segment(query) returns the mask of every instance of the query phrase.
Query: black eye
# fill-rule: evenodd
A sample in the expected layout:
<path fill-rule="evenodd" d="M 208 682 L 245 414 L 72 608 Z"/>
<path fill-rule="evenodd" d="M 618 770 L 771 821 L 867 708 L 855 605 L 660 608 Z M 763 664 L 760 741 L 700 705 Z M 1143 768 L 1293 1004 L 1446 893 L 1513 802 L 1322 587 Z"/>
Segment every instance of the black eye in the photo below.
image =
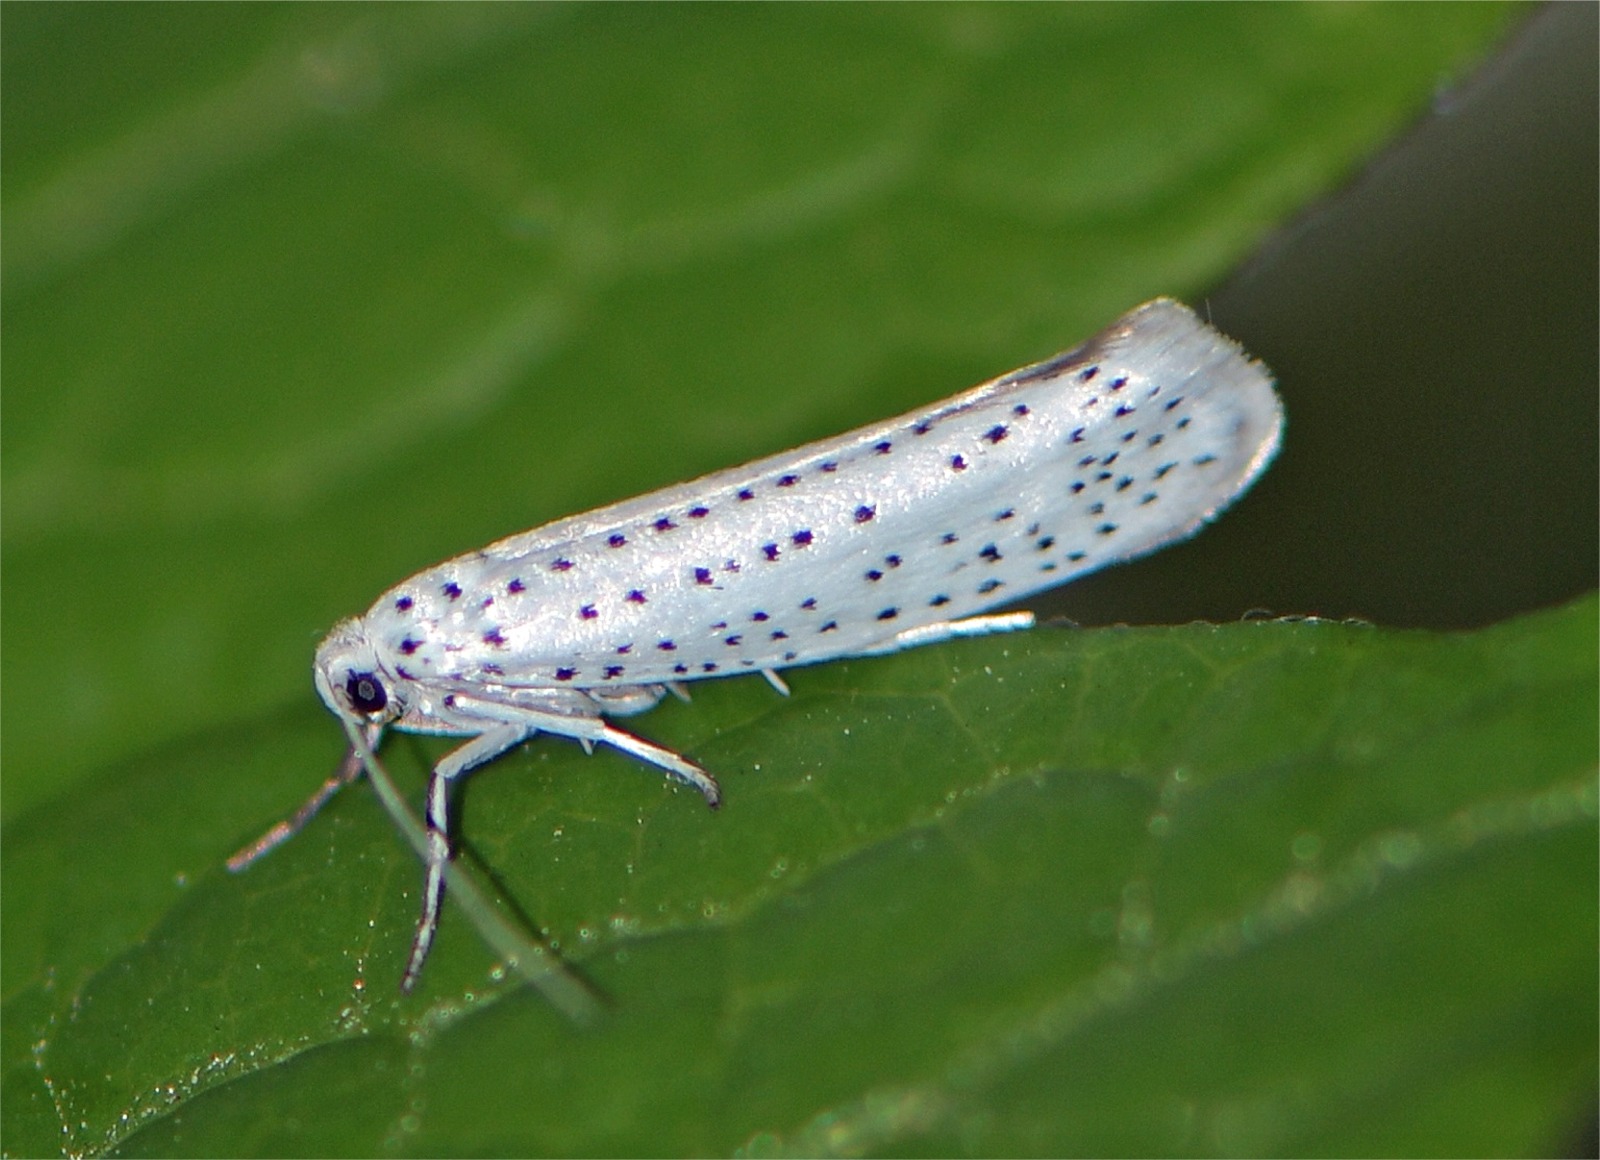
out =
<path fill-rule="evenodd" d="M 381 710 L 387 705 L 387 697 L 383 685 L 374 674 L 363 672 L 351 672 L 348 678 L 345 691 L 352 705 L 360 712 L 371 714 Z"/>

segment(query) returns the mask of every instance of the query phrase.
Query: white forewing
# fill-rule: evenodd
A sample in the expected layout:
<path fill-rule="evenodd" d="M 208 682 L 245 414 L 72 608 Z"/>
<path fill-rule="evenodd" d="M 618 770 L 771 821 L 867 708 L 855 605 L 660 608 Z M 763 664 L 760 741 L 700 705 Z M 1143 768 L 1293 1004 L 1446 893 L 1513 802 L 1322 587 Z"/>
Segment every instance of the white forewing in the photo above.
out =
<path fill-rule="evenodd" d="M 911 414 L 517 535 L 420 573 L 389 591 L 364 616 L 338 624 L 318 649 L 314 672 L 319 694 L 344 721 L 357 750 L 375 744 L 386 727 L 470 738 L 439 760 L 430 777 L 424 901 L 402 987 L 414 984 L 434 938 L 450 857 L 450 782 L 540 732 L 616 747 L 696 789 L 714 806 L 721 799 L 715 778 L 687 758 L 617 728 L 604 718 L 648 709 L 676 682 L 748 671 L 774 672 L 785 667 L 1022 627 L 1032 618 L 977 614 L 1190 534 L 1248 486 L 1277 449 L 1283 417 L 1267 371 L 1178 303 L 1161 300 L 1142 306 L 1079 348 Z M 296 832 L 361 766 L 352 757 L 295 815 L 229 860 L 240 870 Z"/>
<path fill-rule="evenodd" d="M 1283 417 L 1270 375 L 1230 341 L 1176 302 L 1159 300 L 1140 307 L 1082 346 L 920 411 L 513 536 L 425 571 L 385 594 L 362 619 L 380 659 L 403 680 L 503 687 L 600 690 L 807 664 L 870 650 L 910 628 L 967 617 L 1189 535 L 1247 487 L 1276 450 Z"/>

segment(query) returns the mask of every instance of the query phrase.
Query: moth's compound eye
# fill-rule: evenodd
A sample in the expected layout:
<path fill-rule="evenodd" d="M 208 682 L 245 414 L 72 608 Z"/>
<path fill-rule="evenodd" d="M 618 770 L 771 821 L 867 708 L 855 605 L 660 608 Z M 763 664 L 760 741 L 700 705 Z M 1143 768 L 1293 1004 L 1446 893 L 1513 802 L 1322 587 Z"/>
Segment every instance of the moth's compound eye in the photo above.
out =
<path fill-rule="evenodd" d="M 366 672 L 351 672 L 345 687 L 346 694 L 354 708 L 363 713 L 372 714 L 381 711 L 387 705 L 387 695 L 381 682 L 374 674 Z"/>

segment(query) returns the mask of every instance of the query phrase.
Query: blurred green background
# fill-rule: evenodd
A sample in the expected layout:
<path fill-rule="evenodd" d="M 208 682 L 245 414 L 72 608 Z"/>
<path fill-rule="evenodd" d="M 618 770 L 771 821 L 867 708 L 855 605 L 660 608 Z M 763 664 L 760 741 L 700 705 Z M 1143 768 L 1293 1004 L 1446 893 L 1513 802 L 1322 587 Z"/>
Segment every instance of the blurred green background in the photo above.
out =
<path fill-rule="evenodd" d="M 1087 623 L 1233 617 L 1250 608 L 1440 626 L 1485 623 L 1592 587 L 1595 561 L 1593 68 L 1527 59 L 1492 91 L 1449 95 L 1449 76 L 1513 16 L 1502 8 L 1405 17 L 1323 8 L 1229 20 L 1185 12 L 798 11 L 462 9 L 20 7 L 6 18 L 4 536 L 7 816 L 129 749 L 265 712 L 307 691 L 306 658 L 325 627 L 414 569 L 525 526 L 888 415 L 1070 345 L 1134 303 L 1163 292 L 1198 301 L 1279 373 L 1290 414 L 1289 451 L 1249 505 L 1193 545 L 1073 587 L 1045 607 Z M 1360 170 L 1368 151 L 1421 116 L 1434 86 L 1449 109 L 1403 146 L 1420 164 Z M 1270 242 L 1246 274 L 1218 288 L 1228 265 Z M 1343 183 L 1346 196 L 1306 218 L 1309 199 Z M 1549 31 L 1524 57 L 1582 39 Z"/>
<path fill-rule="evenodd" d="M 86 916 L 115 907 L 89 883 L 56 921 L 88 950 L 81 971 L 147 945 L 147 925 L 218 904 L 171 890 L 175 864 L 200 872 L 305 793 L 336 754 L 337 736 L 309 690 L 308 656 L 325 628 L 416 568 L 542 521 L 890 415 L 1071 345 L 1140 300 L 1169 293 L 1204 309 L 1278 373 L 1290 420 L 1284 456 L 1243 505 L 1194 543 L 1070 587 L 1037 607 L 1088 624 L 1233 620 L 1249 609 L 1365 618 L 1392 627 L 1479 627 L 1592 590 L 1596 572 L 1596 35 L 1594 7 L 740 7 L 8 5 L 0 13 L 4 343 L 0 438 L 5 814 L 9 849 L 45 850 L 81 801 L 107 851 L 140 843 L 152 885 L 124 931 L 103 935 Z M 50 1023 L 57 948 L 7 973 L 8 1034 Z M 245 1032 L 184 1094 L 294 1055 L 292 1033 L 251 1061 Z M 380 829 L 365 855 L 391 894 L 411 885 L 408 859 Z M 526 1151 L 529 1130 L 451 1137 L 430 1108 L 431 1140 Z M 697 696 L 700 720 L 753 719 L 754 693 Z M 39 1098 L 26 1039 L 7 1045 L 10 1091 Z M 389 1109 L 338 1145 L 396 1148 Z M 77 1144 L 121 1138 L 110 1089 Z M 8 946 L 19 891 L 43 884 L 7 855 Z M 162 787 L 178 799 L 144 837 L 129 834 Z M 1286 1144 L 1241 1108 L 1230 1139 Z M 206 778 L 239 783 L 227 806 L 195 793 Z M 289 876 L 293 906 L 331 884 Z M 673 1146 L 724 1152 L 727 1139 L 688 1134 Z M 461 1015 L 457 996 L 406 1028 Z M 281 977 L 264 994 L 288 1007 L 297 983 Z M 322 1022 L 307 1043 L 355 1042 Z M 364 1064 L 318 1062 L 353 1085 Z M 403 941 L 407 902 L 381 911 Z"/>

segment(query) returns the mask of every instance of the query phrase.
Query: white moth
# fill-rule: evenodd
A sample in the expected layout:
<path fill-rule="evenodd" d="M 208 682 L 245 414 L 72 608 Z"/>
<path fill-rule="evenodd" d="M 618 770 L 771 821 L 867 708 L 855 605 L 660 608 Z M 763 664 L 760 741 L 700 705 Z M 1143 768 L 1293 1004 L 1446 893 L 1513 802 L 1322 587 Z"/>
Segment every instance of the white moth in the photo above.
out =
<path fill-rule="evenodd" d="M 384 728 L 469 738 L 433 768 L 428 795 L 429 852 L 421 916 L 401 987 L 413 986 L 432 943 L 450 857 L 449 788 L 454 779 L 542 732 L 613 746 L 696 788 L 714 808 L 721 795 L 713 777 L 687 758 L 614 727 L 605 718 L 646 711 L 683 681 L 760 672 L 784 693 L 779 669 L 1031 626 L 1031 613 L 986 611 L 1189 536 L 1241 494 L 1268 464 L 1279 444 L 1283 413 L 1268 370 L 1176 301 L 1156 300 L 1133 310 L 1084 345 L 916 412 L 516 535 L 417 574 L 384 594 L 364 615 L 338 623 L 316 651 L 313 679 L 325 704 L 375 745 Z M 361 764 L 351 757 L 297 813 L 229 860 L 239 870 L 299 830 L 336 789 L 359 775 Z"/>

